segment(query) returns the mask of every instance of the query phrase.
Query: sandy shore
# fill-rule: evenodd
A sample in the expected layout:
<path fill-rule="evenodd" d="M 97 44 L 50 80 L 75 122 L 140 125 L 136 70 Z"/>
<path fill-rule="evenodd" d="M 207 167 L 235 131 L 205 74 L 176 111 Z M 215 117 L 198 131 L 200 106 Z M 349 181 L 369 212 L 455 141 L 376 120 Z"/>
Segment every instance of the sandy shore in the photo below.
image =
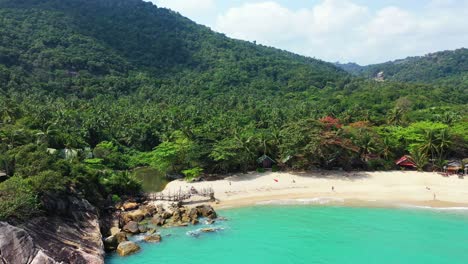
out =
<path fill-rule="evenodd" d="M 192 186 L 197 189 L 210 188 L 214 189 L 218 203 L 212 204 L 216 209 L 272 203 L 285 204 L 340 204 L 358 206 L 393 206 L 412 205 L 436 207 L 468 207 L 468 178 L 460 179 L 456 176 L 444 177 L 437 173 L 422 173 L 409 171 L 373 172 L 341 172 L 319 171 L 317 172 L 300 173 L 280 172 L 254 173 L 233 175 L 223 180 L 207 182 L 189 183 L 180 180 L 169 183 L 164 191 L 188 190 Z"/>

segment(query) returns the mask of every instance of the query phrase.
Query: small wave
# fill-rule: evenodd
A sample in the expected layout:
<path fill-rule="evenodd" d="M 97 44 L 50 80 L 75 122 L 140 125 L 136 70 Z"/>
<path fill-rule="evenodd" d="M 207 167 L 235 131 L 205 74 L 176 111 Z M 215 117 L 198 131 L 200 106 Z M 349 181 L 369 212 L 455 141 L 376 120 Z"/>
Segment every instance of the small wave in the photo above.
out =
<path fill-rule="evenodd" d="M 429 210 L 444 211 L 468 211 L 468 207 L 440 207 L 422 206 L 405 204 L 401 204 L 400 207 L 406 208 L 419 209 Z"/>
<path fill-rule="evenodd" d="M 199 237 L 201 234 L 206 233 L 213 233 L 221 231 L 225 229 L 224 227 L 216 227 L 212 228 L 200 228 L 195 230 L 189 231 L 186 232 L 187 235 L 193 237 Z"/>
<path fill-rule="evenodd" d="M 255 203 L 258 205 L 303 205 L 316 204 L 321 205 L 333 203 L 343 203 L 344 199 L 337 198 L 319 197 L 317 198 L 313 198 L 291 199 L 286 199 L 272 200 L 260 202 Z"/>

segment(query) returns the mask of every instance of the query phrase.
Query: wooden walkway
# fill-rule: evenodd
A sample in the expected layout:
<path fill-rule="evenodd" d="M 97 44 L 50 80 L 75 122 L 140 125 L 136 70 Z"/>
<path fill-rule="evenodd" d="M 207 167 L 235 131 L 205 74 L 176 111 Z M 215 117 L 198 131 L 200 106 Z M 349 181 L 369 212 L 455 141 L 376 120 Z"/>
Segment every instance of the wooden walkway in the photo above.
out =
<path fill-rule="evenodd" d="M 191 188 L 191 189 L 187 191 L 183 191 L 180 189 L 176 192 L 172 193 L 171 191 L 166 192 L 168 193 L 161 192 L 148 194 L 148 200 L 153 201 L 161 201 L 182 202 L 190 199 L 193 197 L 205 197 L 209 198 L 214 201 L 215 200 L 214 191 L 212 188 L 204 188 L 200 190 L 194 189 L 196 188 Z"/>

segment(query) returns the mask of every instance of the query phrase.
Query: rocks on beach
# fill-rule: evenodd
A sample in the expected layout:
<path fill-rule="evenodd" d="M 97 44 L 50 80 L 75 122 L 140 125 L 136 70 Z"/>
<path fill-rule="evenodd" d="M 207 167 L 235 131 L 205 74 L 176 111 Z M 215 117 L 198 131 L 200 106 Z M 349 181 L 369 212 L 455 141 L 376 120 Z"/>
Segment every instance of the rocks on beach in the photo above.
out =
<path fill-rule="evenodd" d="M 115 251 L 122 256 L 126 256 L 135 253 L 141 249 L 135 242 L 128 241 L 128 236 L 140 234 L 144 235 L 143 241 L 147 243 L 160 243 L 162 239 L 161 235 L 157 232 L 156 228 L 163 227 L 184 227 L 191 224 L 194 225 L 198 224 L 201 218 L 207 218 L 204 223 L 212 225 L 217 217 L 215 210 L 209 205 L 201 205 L 194 207 L 186 207 L 179 204 L 174 204 L 170 206 L 141 204 L 134 202 L 126 202 L 117 207 L 120 211 L 116 213 L 117 218 L 114 222 L 114 226 L 110 228 L 109 233 L 111 235 L 104 239 L 104 243 L 106 251 Z M 220 228 L 209 228 L 200 228 L 193 236 L 197 236 L 201 233 L 217 232 Z"/>

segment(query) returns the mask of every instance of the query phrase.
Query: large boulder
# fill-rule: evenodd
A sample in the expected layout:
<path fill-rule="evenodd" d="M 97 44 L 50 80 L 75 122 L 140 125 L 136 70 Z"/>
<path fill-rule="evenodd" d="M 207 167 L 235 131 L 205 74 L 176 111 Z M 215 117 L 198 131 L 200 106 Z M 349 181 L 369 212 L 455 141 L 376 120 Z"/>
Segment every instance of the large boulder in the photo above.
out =
<path fill-rule="evenodd" d="M 197 210 L 199 215 L 205 217 L 212 219 L 214 219 L 218 216 L 217 215 L 214 209 L 209 205 L 201 205 L 196 207 Z"/>
<path fill-rule="evenodd" d="M 139 227 L 138 223 L 134 221 L 131 221 L 127 223 L 123 228 L 124 231 L 130 233 L 134 234 L 138 234 L 140 231 L 139 232 Z"/>
<path fill-rule="evenodd" d="M 153 235 L 146 236 L 144 239 L 145 242 L 152 243 L 157 243 L 161 242 L 162 239 L 160 235 L 156 234 L 151 234 Z"/>
<path fill-rule="evenodd" d="M 126 213 L 124 217 L 124 218 L 127 223 L 130 222 L 126 220 L 128 220 L 138 222 L 142 221 L 145 217 L 147 213 L 146 211 L 138 209 L 139 210 L 136 210 Z"/>
<path fill-rule="evenodd" d="M 127 256 L 135 253 L 139 251 L 140 250 L 140 246 L 133 242 L 127 241 L 119 244 L 117 248 L 117 253 L 121 256 Z"/>
<path fill-rule="evenodd" d="M 116 250 L 117 247 L 119 243 L 116 237 L 112 235 L 104 239 L 104 246 L 106 251 L 112 251 Z"/>

